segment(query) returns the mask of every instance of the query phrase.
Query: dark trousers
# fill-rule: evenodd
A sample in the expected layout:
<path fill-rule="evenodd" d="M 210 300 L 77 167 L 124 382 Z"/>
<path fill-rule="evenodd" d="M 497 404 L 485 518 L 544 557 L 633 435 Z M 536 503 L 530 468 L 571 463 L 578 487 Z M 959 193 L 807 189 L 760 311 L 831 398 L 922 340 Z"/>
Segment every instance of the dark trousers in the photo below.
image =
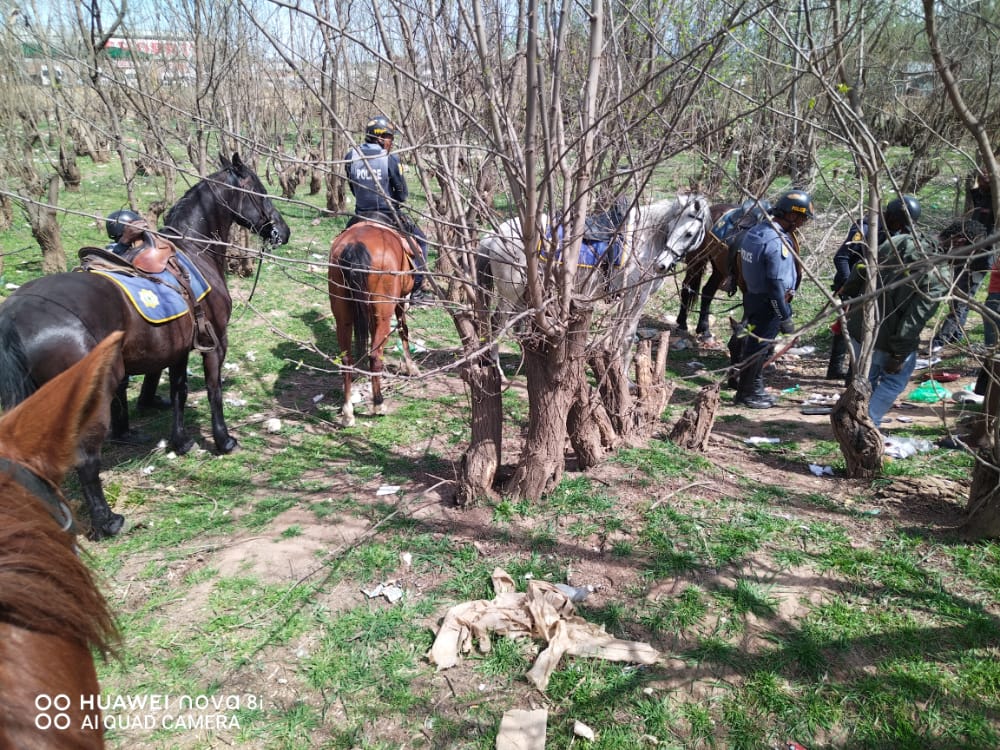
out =
<path fill-rule="evenodd" d="M 740 368 L 738 380 L 736 399 L 764 395 L 763 368 L 779 330 L 780 320 L 775 314 L 768 297 L 747 292 L 744 296 L 745 327 L 742 346 L 740 350 Z"/>

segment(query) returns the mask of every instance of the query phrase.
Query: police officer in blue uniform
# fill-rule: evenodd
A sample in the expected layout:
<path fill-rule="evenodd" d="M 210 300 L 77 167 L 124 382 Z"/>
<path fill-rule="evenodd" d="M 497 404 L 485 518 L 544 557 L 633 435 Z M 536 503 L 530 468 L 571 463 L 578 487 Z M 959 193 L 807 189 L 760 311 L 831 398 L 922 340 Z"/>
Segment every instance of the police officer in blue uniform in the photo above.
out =
<path fill-rule="evenodd" d="M 774 406 L 774 399 L 765 393 L 763 371 L 766 355 L 778 333 L 791 334 L 794 330 L 791 301 L 799 282 L 798 245 L 793 232 L 814 216 L 811 197 L 805 191 L 793 189 L 780 196 L 771 210 L 772 218 L 759 223 L 747 231 L 740 245 L 739 256 L 745 288 L 743 302 L 746 327 L 736 394 L 734 403 L 755 409 L 766 409 Z"/>
<path fill-rule="evenodd" d="M 408 197 L 408 186 L 401 171 L 398 157 L 391 153 L 395 132 L 393 125 L 386 117 L 380 115 L 368 120 L 365 131 L 365 143 L 350 149 L 345 157 L 347 177 L 356 202 L 355 213 L 347 223 L 348 228 L 361 220 L 372 220 L 390 224 L 404 233 L 415 237 L 420 248 L 420 257 L 414 256 L 415 263 L 421 271 L 426 270 L 427 254 L 426 236 L 409 215 L 403 211 L 403 205 Z M 418 272 L 414 277 L 414 285 L 410 300 L 415 302 L 423 298 L 424 275 Z"/>

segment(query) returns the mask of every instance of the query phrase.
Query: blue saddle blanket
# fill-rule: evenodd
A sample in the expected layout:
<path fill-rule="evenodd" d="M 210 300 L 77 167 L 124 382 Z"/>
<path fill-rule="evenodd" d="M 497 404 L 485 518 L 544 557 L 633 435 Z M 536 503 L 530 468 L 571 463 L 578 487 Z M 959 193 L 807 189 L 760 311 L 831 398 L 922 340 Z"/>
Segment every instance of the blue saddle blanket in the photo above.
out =
<path fill-rule="evenodd" d="M 170 271 L 165 270 L 157 274 L 150 274 L 150 278 L 102 269 L 90 271 L 105 276 L 120 287 L 142 317 L 151 324 L 163 324 L 189 313 L 189 307 L 181 291 L 180 283 Z M 211 287 L 196 266 L 182 253 L 178 251 L 176 256 L 188 273 L 193 294 L 199 302 L 211 291 Z"/>
<path fill-rule="evenodd" d="M 615 234 L 609 239 L 598 239 L 585 235 L 582 241 L 580 251 L 578 263 L 579 267 L 594 267 L 605 265 L 616 268 L 621 266 L 623 259 L 623 243 L 620 234 Z M 562 226 L 556 226 L 554 233 L 551 229 L 546 235 L 550 239 L 555 262 L 562 263 L 562 250 L 564 242 L 564 232 Z M 543 260 L 548 260 L 549 252 L 549 243 L 540 243 L 539 250 L 539 257 Z"/>

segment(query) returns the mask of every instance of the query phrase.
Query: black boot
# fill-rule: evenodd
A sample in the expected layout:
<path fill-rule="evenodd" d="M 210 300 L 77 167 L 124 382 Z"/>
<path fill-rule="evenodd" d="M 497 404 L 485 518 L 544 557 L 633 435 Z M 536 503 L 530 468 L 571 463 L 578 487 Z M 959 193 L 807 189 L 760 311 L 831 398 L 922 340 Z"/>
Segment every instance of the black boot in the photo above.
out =
<path fill-rule="evenodd" d="M 754 409 L 765 409 L 772 408 L 775 404 L 775 400 L 765 392 L 763 378 L 763 352 L 758 352 L 752 361 L 745 362 L 739 377 L 739 381 L 734 403 Z"/>
<path fill-rule="evenodd" d="M 846 380 L 849 375 L 850 368 L 847 337 L 842 334 L 835 334 L 832 340 L 832 344 L 829 364 L 826 376 L 826 380 Z"/>
<path fill-rule="evenodd" d="M 984 368 L 980 368 L 973 390 L 974 393 L 981 396 L 985 396 L 990 382 L 990 376 L 988 371 Z"/>

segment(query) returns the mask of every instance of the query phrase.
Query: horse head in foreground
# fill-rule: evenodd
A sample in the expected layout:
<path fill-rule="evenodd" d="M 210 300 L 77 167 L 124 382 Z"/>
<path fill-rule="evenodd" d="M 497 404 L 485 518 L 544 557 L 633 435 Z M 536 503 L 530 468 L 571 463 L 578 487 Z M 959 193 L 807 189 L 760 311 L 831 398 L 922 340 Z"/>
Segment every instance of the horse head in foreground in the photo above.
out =
<path fill-rule="evenodd" d="M 96 346 L 89 355 L 53 379 L 0 419 L 0 748 L 102 748 L 103 732 L 99 710 L 90 701 L 100 693 L 91 649 L 106 654 L 118 636 L 105 599 L 95 585 L 91 573 L 76 554 L 74 515 L 57 489 L 75 461 L 78 445 L 91 431 L 103 432 L 107 425 L 109 401 L 118 382 L 112 375 L 114 361 L 119 360 L 122 333 L 114 333 Z"/>
<path fill-rule="evenodd" d="M 329 258 L 328 285 L 331 307 L 335 319 L 339 354 L 343 363 L 341 367 L 345 402 L 342 411 L 343 426 L 352 426 L 355 421 L 352 396 L 352 379 L 355 367 L 366 359 L 370 361 L 373 406 L 375 414 L 386 414 L 386 409 L 381 388 L 381 378 L 384 366 L 384 347 L 390 335 L 393 314 L 397 321 L 397 328 L 401 339 L 405 370 L 408 375 L 418 375 L 418 369 L 412 360 L 405 314 L 407 297 L 413 289 L 413 279 L 408 240 L 393 228 L 377 222 L 362 221 L 344 230 L 332 243 Z"/>
<path fill-rule="evenodd" d="M 77 361 L 112 331 L 124 331 L 122 351 L 111 370 L 121 384 L 119 393 L 124 396 L 125 376 L 151 374 L 169 368 L 173 417 L 169 444 L 178 454 L 188 451 L 194 443 L 185 433 L 183 415 L 188 393 L 187 368 L 189 354 L 196 344 L 202 355 L 214 443 L 219 453 L 230 453 L 238 445 L 227 429 L 222 407 L 221 370 L 228 349 L 227 328 L 233 303 L 226 283 L 227 253 L 231 227 L 235 223 L 261 235 L 268 242 L 287 242 L 291 231 L 269 199 L 259 177 L 236 156 L 222 160 L 222 169 L 194 184 L 168 213 L 161 236 L 170 240 L 177 251 L 175 260 L 187 268 L 187 295 L 177 292 L 178 277 L 172 276 L 163 283 L 135 271 L 121 274 L 105 267 L 45 276 L 24 284 L 0 305 L 0 405 L 9 409 Z M 78 473 L 89 513 L 91 539 L 118 534 L 125 520 L 108 506 L 100 480 L 100 450 L 105 434 L 93 432 L 82 441 Z M 128 433 L 127 407 L 122 396 L 112 402 L 110 427 L 115 436 Z"/>

